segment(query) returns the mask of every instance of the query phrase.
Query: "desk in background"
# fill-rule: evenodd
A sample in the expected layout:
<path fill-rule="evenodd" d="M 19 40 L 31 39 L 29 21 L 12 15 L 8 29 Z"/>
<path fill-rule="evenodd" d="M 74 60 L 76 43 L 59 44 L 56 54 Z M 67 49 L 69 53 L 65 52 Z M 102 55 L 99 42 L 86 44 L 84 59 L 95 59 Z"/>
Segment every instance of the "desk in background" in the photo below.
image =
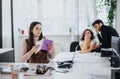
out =
<path fill-rule="evenodd" d="M 14 53 L 13 48 L 1 48 L 0 51 L 0 62 L 14 62 Z"/>

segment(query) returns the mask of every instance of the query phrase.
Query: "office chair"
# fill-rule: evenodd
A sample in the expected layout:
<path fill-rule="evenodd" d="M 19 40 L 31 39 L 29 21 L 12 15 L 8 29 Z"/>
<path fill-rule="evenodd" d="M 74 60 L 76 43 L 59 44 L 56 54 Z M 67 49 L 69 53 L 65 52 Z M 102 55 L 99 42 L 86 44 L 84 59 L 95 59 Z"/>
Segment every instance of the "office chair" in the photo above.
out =
<path fill-rule="evenodd" d="M 80 50 L 79 42 L 78 41 L 74 41 L 70 44 L 70 52 L 74 52 L 76 50 L 76 47 L 77 47 L 77 50 Z M 78 47 L 77 46 L 78 46 Z"/>

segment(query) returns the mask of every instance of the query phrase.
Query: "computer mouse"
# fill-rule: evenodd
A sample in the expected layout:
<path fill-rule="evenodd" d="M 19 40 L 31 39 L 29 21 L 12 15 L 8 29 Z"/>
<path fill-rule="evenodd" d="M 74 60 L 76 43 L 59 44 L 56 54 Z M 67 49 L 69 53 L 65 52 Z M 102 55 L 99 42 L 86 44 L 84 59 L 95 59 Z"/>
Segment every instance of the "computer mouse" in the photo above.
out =
<path fill-rule="evenodd" d="M 55 68 L 51 67 L 46 68 L 49 70 L 55 70 Z"/>
<path fill-rule="evenodd" d="M 20 72 L 25 72 L 30 69 L 29 68 L 29 67 L 22 67 L 20 70 Z"/>
<path fill-rule="evenodd" d="M 66 64 L 58 65 L 58 68 L 68 68 L 68 69 L 72 67 L 72 64 L 68 63 L 64 63 Z"/>

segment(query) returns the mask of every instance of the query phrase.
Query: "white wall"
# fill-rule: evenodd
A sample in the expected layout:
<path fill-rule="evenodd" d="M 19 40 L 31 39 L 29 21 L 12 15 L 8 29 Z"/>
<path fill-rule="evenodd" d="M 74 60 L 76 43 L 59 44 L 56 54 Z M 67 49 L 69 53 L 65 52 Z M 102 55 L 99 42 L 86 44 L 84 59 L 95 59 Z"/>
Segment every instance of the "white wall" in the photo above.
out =
<path fill-rule="evenodd" d="M 75 33 L 78 29 L 77 30 L 76 20 L 76 16 L 77 18 L 76 11 L 76 6 L 75 2 L 77 1 L 71 0 L 13 0 L 14 20 L 14 29 L 15 35 L 18 35 L 18 28 L 23 29 L 25 30 L 25 34 L 27 34 L 29 26 L 32 21 L 38 21 L 42 22 L 43 28 L 41 28 L 45 31 L 43 31 L 45 35 L 70 35 L 69 30 L 71 27 L 75 27 Z"/>
<path fill-rule="evenodd" d="M 120 0 L 117 0 L 117 18 L 116 16 L 117 20 L 117 28 L 116 26 L 117 31 L 119 34 L 120 36 Z"/>
<path fill-rule="evenodd" d="M 2 0 L 2 29 L 3 33 L 2 31 L 3 40 L 2 38 L 3 42 L 3 48 L 12 48 L 12 44 L 11 31 L 11 9 L 10 5 L 11 7 L 10 2 L 12 0 Z"/>

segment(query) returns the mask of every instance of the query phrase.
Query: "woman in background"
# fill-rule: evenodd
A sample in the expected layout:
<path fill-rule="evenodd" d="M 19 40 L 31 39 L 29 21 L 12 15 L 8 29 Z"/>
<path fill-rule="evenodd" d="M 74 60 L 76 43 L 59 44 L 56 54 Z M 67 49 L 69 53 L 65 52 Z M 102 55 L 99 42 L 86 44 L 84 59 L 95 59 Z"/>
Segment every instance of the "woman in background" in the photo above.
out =
<path fill-rule="evenodd" d="M 26 61 L 30 63 L 48 63 L 49 62 L 49 58 L 53 58 L 55 54 L 55 52 L 54 45 L 52 44 L 48 45 L 48 46 L 50 50 L 51 51 L 41 50 L 37 53 L 35 55 L 35 53 L 38 49 L 40 47 L 35 45 L 36 42 L 41 40 L 45 38 L 43 38 L 42 29 L 42 24 L 39 22 L 32 22 L 29 29 L 29 37 L 28 38 L 24 40 L 22 48 L 22 62 L 26 62 Z"/>
<path fill-rule="evenodd" d="M 93 50 L 94 50 L 100 46 L 98 45 L 97 44 L 95 40 L 94 41 L 94 36 L 93 32 L 89 29 L 86 29 L 83 33 L 81 39 L 80 38 L 80 43 L 79 43 L 81 48 L 80 53 L 87 53 L 92 51 Z"/>

